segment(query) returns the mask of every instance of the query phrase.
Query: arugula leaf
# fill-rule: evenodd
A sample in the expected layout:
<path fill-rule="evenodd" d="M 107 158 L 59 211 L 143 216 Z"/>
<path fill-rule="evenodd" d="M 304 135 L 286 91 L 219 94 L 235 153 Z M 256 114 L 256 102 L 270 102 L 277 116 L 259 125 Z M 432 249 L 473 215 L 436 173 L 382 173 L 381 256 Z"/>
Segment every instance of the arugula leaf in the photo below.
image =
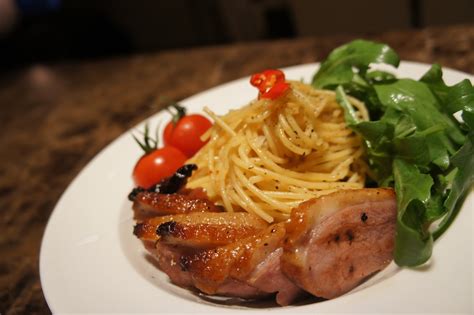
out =
<path fill-rule="evenodd" d="M 432 194 L 431 198 L 430 198 L 426 204 L 426 208 L 424 220 L 423 222 L 434 222 L 434 221 L 439 219 L 445 215 L 446 211 L 443 204 L 443 196 L 440 194 Z M 434 239 L 434 234 L 433 237 Z"/>
<path fill-rule="evenodd" d="M 433 92 L 445 106 L 441 109 L 449 114 L 452 114 L 463 109 L 467 106 L 474 104 L 474 88 L 469 80 L 465 79 L 451 87 L 447 86 L 442 79 L 442 69 L 438 64 L 434 64 L 427 73 L 424 74 L 420 81 L 426 83 Z"/>
<path fill-rule="evenodd" d="M 439 98 L 441 102 L 445 102 L 448 92 L 449 94 L 449 88 L 444 82 L 442 78 L 443 75 L 441 66 L 438 64 L 433 64 L 429 70 L 421 77 L 419 81 L 426 83 L 433 93 L 435 95 Z"/>
<path fill-rule="evenodd" d="M 434 126 L 442 127 L 446 129 L 443 133 L 432 134 L 425 137 L 430 158 L 430 162 L 433 162 L 441 168 L 446 169 L 449 167 L 449 153 L 453 154 L 456 150 L 450 139 L 463 139 L 464 137 L 457 126 L 445 115 L 439 111 L 440 105 L 427 85 L 421 82 L 409 79 L 401 79 L 393 83 L 382 85 L 378 85 L 374 87 L 381 102 L 386 106 L 398 110 L 411 118 L 419 131 L 423 131 Z"/>
<path fill-rule="evenodd" d="M 389 83 L 397 80 L 396 76 L 390 72 L 378 70 L 374 70 L 367 72 L 367 73 L 365 77 L 371 84 L 378 83 Z"/>
<path fill-rule="evenodd" d="M 398 79 L 390 73 L 369 68 L 371 63 L 386 63 L 398 66 L 398 57 L 387 45 L 359 40 L 335 49 L 322 64 L 320 70 L 313 76 L 313 86 L 319 88 L 336 89 L 336 99 L 344 110 L 344 115 L 347 125 L 359 134 L 364 140 L 369 165 L 379 186 L 394 186 L 396 192 L 398 209 L 394 257 L 397 264 L 401 266 L 415 266 L 426 262 L 431 256 L 434 239 L 439 238 L 447 229 L 453 221 L 460 209 L 464 198 L 474 184 L 474 88 L 469 80 L 464 80 L 452 86 L 448 86 L 444 81 L 441 67 L 435 63 L 419 81 L 408 79 Z M 358 119 L 354 108 L 348 100 L 347 94 L 362 100 L 369 110 L 372 121 L 362 121 Z M 430 234 L 432 223 L 441 218 L 441 224 Z M 461 116 L 464 122 L 458 122 L 452 114 L 461 110 Z"/>
<path fill-rule="evenodd" d="M 345 120 L 348 125 L 355 125 L 360 122 L 359 121 L 359 120 L 354 109 L 352 105 L 347 98 L 347 97 L 342 87 L 343 86 L 338 86 L 336 90 L 336 99 L 339 104 L 343 107 L 345 116 Z"/>
<path fill-rule="evenodd" d="M 375 179 L 380 183 L 390 181 L 391 173 L 391 166 L 392 160 L 391 155 L 388 151 L 390 146 L 390 142 L 393 134 L 393 125 L 380 121 L 360 121 L 358 118 L 352 105 L 347 98 L 347 97 L 341 85 L 336 90 L 336 99 L 343 108 L 346 122 L 349 126 L 363 136 L 364 142 L 369 158 L 369 164 L 373 166 L 373 170 L 376 177 Z"/>
<path fill-rule="evenodd" d="M 435 239 L 439 238 L 447 229 L 453 221 L 460 209 L 462 204 L 462 201 L 474 183 L 474 130 L 469 133 L 466 142 L 456 154 L 452 158 L 452 163 L 457 167 L 457 171 L 452 183 L 451 191 L 445 201 L 444 205 L 447 210 L 447 214 L 437 228 L 433 233 L 434 240 Z"/>
<path fill-rule="evenodd" d="M 365 73 L 371 63 L 383 63 L 390 64 L 397 67 L 400 61 L 398 56 L 395 51 L 391 49 L 388 45 L 362 40 L 355 40 L 334 50 L 321 65 L 320 69 L 313 78 L 312 85 L 317 88 L 326 88 L 335 87 L 352 81 L 355 75 L 353 68 L 357 69 L 359 73 Z"/>
<path fill-rule="evenodd" d="M 462 110 L 467 106 L 474 104 L 474 88 L 469 80 L 466 79 L 449 88 L 447 97 L 445 101 L 446 103 L 445 111 L 449 114 L 452 114 L 458 111 Z"/>
<path fill-rule="evenodd" d="M 474 108 L 470 107 L 465 107 L 462 114 L 462 118 L 465 124 L 472 130 L 474 130 Z"/>
<path fill-rule="evenodd" d="M 431 195 L 431 188 L 433 184 L 433 179 L 429 175 L 421 173 L 416 166 L 401 159 L 395 159 L 393 165 L 393 170 L 397 195 L 397 204 L 398 208 L 395 245 L 394 258 L 396 263 L 400 266 L 415 266 L 425 262 L 431 257 L 433 239 L 423 228 L 426 205 L 430 199 Z"/>
<path fill-rule="evenodd" d="M 460 132 L 454 127 L 452 127 L 443 114 L 439 110 L 440 105 L 427 85 L 421 82 L 410 79 L 401 79 L 390 84 L 376 85 L 374 88 L 381 102 L 386 106 L 404 112 L 412 118 L 414 123 L 422 130 L 426 129 L 436 124 L 446 125 L 444 126 L 451 128 L 453 132 Z"/>

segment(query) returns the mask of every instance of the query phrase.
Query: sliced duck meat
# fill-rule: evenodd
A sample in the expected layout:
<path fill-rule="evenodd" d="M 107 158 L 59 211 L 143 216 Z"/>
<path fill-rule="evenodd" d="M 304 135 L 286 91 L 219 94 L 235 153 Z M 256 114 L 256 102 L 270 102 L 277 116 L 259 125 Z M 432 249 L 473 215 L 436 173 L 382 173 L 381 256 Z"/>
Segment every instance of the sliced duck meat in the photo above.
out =
<path fill-rule="evenodd" d="M 224 212 L 220 213 L 204 212 L 196 212 L 192 213 L 157 217 L 149 219 L 137 224 L 134 229 L 134 234 L 142 240 L 151 241 L 155 241 L 159 240 L 164 243 L 196 248 L 211 248 L 228 244 L 255 234 L 268 226 L 268 223 L 262 219 L 250 213 L 234 213 Z"/>
<path fill-rule="evenodd" d="M 201 252 L 187 257 L 183 256 L 181 262 L 184 269 L 189 271 L 194 285 L 200 290 L 208 294 L 217 294 L 224 283 L 232 279 L 249 284 L 263 292 L 272 293 L 277 293 L 277 302 L 281 305 L 288 305 L 303 292 L 280 271 L 280 259 L 282 252 L 282 242 L 285 236 L 284 223 L 272 225 L 260 233 L 229 245 Z"/>
<path fill-rule="evenodd" d="M 155 259 L 160 270 L 167 274 L 171 282 L 181 287 L 191 289 L 194 287 L 191 275 L 187 270 L 185 270 L 180 262 L 182 257 L 192 255 L 193 249 L 185 248 L 179 246 L 166 244 L 161 242 L 156 242 L 144 241 L 145 247 Z M 265 297 L 269 295 L 268 293 L 260 290 L 259 289 L 244 282 L 233 279 L 226 279 L 217 290 L 215 294 L 222 296 L 233 297 L 237 297 L 245 299 L 257 299 Z"/>
<path fill-rule="evenodd" d="M 157 259 L 159 268 L 167 274 L 174 284 L 187 288 L 196 288 L 205 294 L 255 299 L 267 297 L 274 294 L 279 305 L 288 305 L 307 293 L 323 298 L 333 298 L 348 292 L 369 276 L 385 267 L 392 259 L 396 218 L 396 199 L 393 189 L 360 189 L 339 191 L 322 197 L 309 200 L 292 210 L 290 220 L 269 226 L 265 221 L 250 213 L 206 212 L 189 212 L 149 218 L 135 225 L 134 234 L 142 240 L 147 248 Z M 179 194 L 190 196 L 194 194 L 192 190 L 182 189 Z"/>
<path fill-rule="evenodd" d="M 272 293 L 276 292 L 276 303 L 282 306 L 289 305 L 299 297 L 303 295 L 303 290 L 301 289 L 284 274 L 281 269 L 280 259 L 283 253 L 283 248 L 279 247 L 265 258 L 260 264 L 256 266 L 254 270 L 248 277 L 246 281 L 251 285 L 265 292 Z"/>
<path fill-rule="evenodd" d="M 188 272 L 183 271 L 179 263 L 180 259 L 183 255 L 189 255 L 188 249 L 166 244 L 159 242 L 143 241 L 145 247 L 155 259 L 160 270 L 167 274 L 171 281 L 172 282 L 177 285 L 184 288 L 193 288 L 192 280 Z"/>
<path fill-rule="evenodd" d="M 250 285 L 243 281 L 235 280 L 237 279 L 228 278 L 218 287 L 216 291 L 213 295 L 223 296 L 228 297 L 234 297 L 251 300 L 255 300 L 265 298 L 271 295 L 267 292 L 263 291 L 256 287 Z"/>
<path fill-rule="evenodd" d="M 160 193 L 144 191 L 137 194 L 133 203 L 133 208 L 135 216 L 135 219 L 140 221 L 151 217 L 175 214 L 182 214 L 194 212 L 222 212 L 222 210 L 207 198 L 202 196 L 203 194 L 201 190 L 194 192 L 194 190 L 187 190 L 182 193 L 168 194 L 160 194 Z"/>
<path fill-rule="evenodd" d="M 316 296 L 330 299 L 343 294 L 351 290 L 367 277 L 388 265 L 392 259 L 396 218 L 396 199 L 393 189 L 361 189 L 340 191 L 318 198 L 303 203 L 292 211 L 290 220 L 286 225 L 287 234 L 284 241 L 284 251 L 281 261 L 283 272 L 299 286 L 305 290 Z"/>
<path fill-rule="evenodd" d="M 208 294 L 215 294 L 220 285 L 230 278 L 239 279 L 246 279 L 256 267 L 260 263 L 271 253 L 280 247 L 285 234 L 285 230 L 283 224 L 277 224 L 269 227 L 262 232 L 240 241 L 224 246 L 196 253 L 196 254 L 182 257 L 181 261 L 182 267 L 192 274 L 194 285 L 202 291 Z"/>

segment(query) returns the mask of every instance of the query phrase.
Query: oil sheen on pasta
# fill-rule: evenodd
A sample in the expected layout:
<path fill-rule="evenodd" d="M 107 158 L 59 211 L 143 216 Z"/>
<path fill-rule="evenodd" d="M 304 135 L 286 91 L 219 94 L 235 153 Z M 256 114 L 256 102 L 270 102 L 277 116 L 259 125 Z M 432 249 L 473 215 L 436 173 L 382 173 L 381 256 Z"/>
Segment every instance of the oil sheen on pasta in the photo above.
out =
<path fill-rule="evenodd" d="M 292 208 L 296 207 L 303 201 L 342 189 L 363 188 L 368 169 L 363 157 L 364 150 L 360 137 L 348 128 L 345 123 L 343 110 L 336 101 L 335 92 L 317 89 L 299 82 L 290 81 L 291 89 L 284 96 L 274 100 L 263 99 L 254 101 L 238 110 L 233 110 L 224 116 L 218 116 L 205 107 L 205 111 L 214 119 L 215 125 L 202 137 L 210 140 L 189 162 L 198 164 L 198 170 L 190 179 L 187 186 L 191 188 L 202 187 L 207 191 L 209 198 L 229 211 L 246 211 L 254 213 L 269 222 L 284 220 L 288 218 Z M 363 103 L 351 97 L 351 101 L 361 119 L 368 120 L 368 113 Z"/>

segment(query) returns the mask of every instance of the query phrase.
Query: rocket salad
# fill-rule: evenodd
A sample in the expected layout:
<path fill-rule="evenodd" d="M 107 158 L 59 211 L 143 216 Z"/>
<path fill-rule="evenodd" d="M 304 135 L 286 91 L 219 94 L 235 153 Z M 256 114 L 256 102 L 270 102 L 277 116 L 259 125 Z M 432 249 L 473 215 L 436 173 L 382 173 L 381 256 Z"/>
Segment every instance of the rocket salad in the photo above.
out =
<path fill-rule="evenodd" d="M 356 40 L 334 50 L 323 63 L 313 78 L 312 84 L 315 88 L 336 90 L 337 99 L 345 111 L 345 119 L 348 125 L 364 138 L 369 163 L 377 185 L 395 187 L 398 210 L 394 258 L 399 266 L 416 266 L 424 263 L 431 257 L 433 242 L 445 232 L 456 216 L 474 181 L 474 88 L 468 78 L 450 87 L 443 82 L 441 66 L 435 64 L 418 80 L 398 78 L 389 72 L 374 69 L 371 65 L 383 63 L 398 68 L 399 58 L 395 51 L 385 44 Z M 365 103 L 370 112 L 371 121 L 359 121 L 346 95 L 354 96 Z M 452 115 L 459 112 L 462 119 L 458 120 Z"/>

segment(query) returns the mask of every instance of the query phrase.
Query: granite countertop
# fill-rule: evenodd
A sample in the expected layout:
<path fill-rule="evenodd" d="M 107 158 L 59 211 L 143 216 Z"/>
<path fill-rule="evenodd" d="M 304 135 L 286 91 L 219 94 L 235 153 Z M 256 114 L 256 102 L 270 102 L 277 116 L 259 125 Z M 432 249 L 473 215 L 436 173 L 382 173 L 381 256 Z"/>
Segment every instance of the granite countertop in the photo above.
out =
<path fill-rule="evenodd" d="M 63 191 L 84 166 L 106 145 L 133 126 L 162 108 L 167 100 L 179 100 L 222 83 L 268 68 L 278 68 L 321 60 L 335 47 L 352 39 L 362 37 L 386 42 L 398 52 L 402 59 L 431 63 L 437 62 L 444 66 L 474 74 L 474 24 L 412 31 L 402 31 L 349 36 L 324 37 L 249 43 L 162 52 L 153 54 L 133 55 L 96 61 L 69 62 L 50 65 L 35 65 L 16 72 L 0 76 L 0 207 L 0 314 L 15 314 L 50 313 L 41 289 L 38 266 L 41 239 L 50 214 Z"/>

